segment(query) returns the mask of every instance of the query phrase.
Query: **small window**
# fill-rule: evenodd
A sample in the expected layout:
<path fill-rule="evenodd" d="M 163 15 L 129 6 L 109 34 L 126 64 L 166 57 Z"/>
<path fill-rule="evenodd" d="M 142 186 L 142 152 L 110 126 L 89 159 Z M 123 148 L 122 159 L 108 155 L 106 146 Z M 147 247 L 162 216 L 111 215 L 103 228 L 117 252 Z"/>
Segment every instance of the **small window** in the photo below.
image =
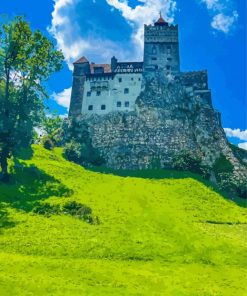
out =
<path fill-rule="evenodd" d="M 129 88 L 125 88 L 124 90 L 124 94 L 128 94 L 129 92 Z"/>
<path fill-rule="evenodd" d="M 155 61 L 158 59 L 156 57 L 152 57 L 152 60 Z"/>
<path fill-rule="evenodd" d="M 132 81 L 135 79 L 132 77 L 131 80 Z"/>
<path fill-rule="evenodd" d="M 119 100 L 117 103 L 117 107 L 121 107 L 121 102 Z"/>
<path fill-rule="evenodd" d="M 167 60 L 168 61 L 172 61 L 172 58 L 168 57 Z"/>
<path fill-rule="evenodd" d="M 93 105 L 89 105 L 88 108 L 89 111 L 92 111 L 93 109 Z"/>
<path fill-rule="evenodd" d="M 171 66 L 167 65 L 166 68 L 167 70 L 171 70 Z"/>
<path fill-rule="evenodd" d="M 125 101 L 125 107 L 129 107 L 129 101 Z"/>
<path fill-rule="evenodd" d="M 155 69 L 157 70 L 158 69 L 158 65 L 155 65 Z"/>
<path fill-rule="evenodd" d="M 122 78 L 118 78 L 119 83 L 123 82 L 122 81 Z"/>
<path fill-rule="evenodd" d="M 87 97 L 90 97 L 91 96 L 91 92 L 89 90 L 87 93 Z"/>
<path fill-rule="evenodd" d="M 171 49 L 171 46 L 169 45 L 168 44 L 167 49 Z"/>
<path fill-rule="evenodd" d="M 141 81 L 141 78 L 137 79 L 140 81 Z"/>
<path fill-rule="evenodd" d="M 96 94 L 96 96 L 100 96 L 101 95 L 101 91 L 97 91 Z"/>
<path fill-rule="evenodd" d="M 106 109 L 106 105 L 101 105 L 101 110 L 105 110 Z"/>

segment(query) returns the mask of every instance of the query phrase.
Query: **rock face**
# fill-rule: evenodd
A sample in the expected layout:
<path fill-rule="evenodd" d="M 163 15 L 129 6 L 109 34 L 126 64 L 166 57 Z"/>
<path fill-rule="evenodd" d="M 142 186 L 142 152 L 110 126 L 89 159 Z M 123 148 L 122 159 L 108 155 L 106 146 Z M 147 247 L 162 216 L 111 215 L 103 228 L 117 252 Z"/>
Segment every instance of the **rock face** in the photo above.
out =
<path fill-rule="evenodd" d="M 180 155 L 182 151 L 187 151 L 201 157 L 204 165 L 213 166 L 216 159 L 223 155 L 233 164 L 235 173 L 241 180 L 247 177 L 245 166 L 240 164 L 239 160 L 234 156 L 221 125 L 220 114 L 212 107 L 210 90 L 208 90 L 207 81 L 207 73 L 203 71 L 183 74 L 171 77 L 158 75 L 155 79 L 147 80 L 144 88 L 136 102 L 136 111 L 127 113 L 115 112 L 110 113 L 103 116 L 93 115 L 89 116 L 83 115 L 78 119 L 81 123 L 87 125 L 92 141 L 93 146 L 98 149 L 106 161 L 106 166 L 115 169 L 144 169 L 157 167 L 166 168 L 171 168 L 173 163 L 174 157 Z"/>

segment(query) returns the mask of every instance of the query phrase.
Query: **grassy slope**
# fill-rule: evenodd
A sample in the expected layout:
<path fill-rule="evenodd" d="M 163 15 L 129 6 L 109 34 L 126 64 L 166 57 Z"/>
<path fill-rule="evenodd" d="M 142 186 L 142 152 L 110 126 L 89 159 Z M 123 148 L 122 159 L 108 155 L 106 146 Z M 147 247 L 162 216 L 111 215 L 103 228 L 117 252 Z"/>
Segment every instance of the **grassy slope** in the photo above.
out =
<path fill-rule="evenodd" d="M 32 160 L 18 161 L 18 168 L 12 185 L 0 185 L 0 201 L 4 211 L 9 213 L 2 218 L 0 232 L 0 295 L 190 295 L 247 295 L 246 276 L 246 246 L 247 210 L 225 199 L 201 183 L 191 178 L 151 180 L 131 177 L 127 178 L 88 171 L 77 165 L 64 160 L 59 149 L 51 152 L 35 145 Z M 63 204 L 72 199 L 91 207 L 94 215 L 99 217 L 100 225 L 91 225 L 76 218 L 63 215 L 55 215 L 49 218 L 32 213 L 32 209 L 36 202 L 44 201 L 54 204 Z"/>

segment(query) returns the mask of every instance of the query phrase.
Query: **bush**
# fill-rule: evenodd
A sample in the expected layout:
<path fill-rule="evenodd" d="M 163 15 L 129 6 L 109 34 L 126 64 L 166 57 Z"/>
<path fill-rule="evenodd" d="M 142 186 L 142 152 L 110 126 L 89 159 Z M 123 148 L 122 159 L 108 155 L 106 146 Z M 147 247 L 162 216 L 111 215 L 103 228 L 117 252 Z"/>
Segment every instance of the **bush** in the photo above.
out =
<path fill-rule="evenodd" d="M 43 143 L 43 147 L 48 150 L 52 150 L 54 147 L 54 143 L 51 138 L 48 137 L 44 137 L 42 141 Z"/>
<path fill-rule="evenodd" d="M 232 173 L 234 168 L 230 161 L 223 155 L 221 154 L 220 156 L 215 162 L 213 166 L 213 171 L 214 171 L 216 175 L 216 179 L 220 177 L 218 176 L 222 173 Z"/>
<path fill-rule="evenodd" d="M 87 206 L 74 201 L 66 203 L 63 207 L 63 213 L 69 215 L 77 217 L 91 224 L 99 224 L 98 223 L 98 216 L 95 223 L 92 214 L 92 209 Z"/>
<path fill-rule="evenodd" d="M 60 212 L 60 207 L 56 205 L 52 205 L 47 203 L 42 203 L 44 204 L 40 204 L 33 209 L 33 212 L 37 214 L 43 215 L 47 217 L 50 217 L 52 215 L 61 213 Z"/>
<path fill-rule="evenodd" d="M 64 152 L 65 157 L 69 160 L 81 164 L 90 164 L 98 166 L 103 164 L 104 162 L 103 158 L 100 155 L 97 150 L 93 148 L 91 144 L 87 144 L 83 143 L 81 144 L 77 142 L 73 139 L 73 140 L 65 145 Z"/>
<path fill-rule="evenodd" d="M 72 141 L 66 144 L 64 150 L 64 154 L 67 159 L 71 161 L 76 162 L 76 163 L 80 161 L 81 155 L 80 147 L 79 143 L 78 143 L 74 140 L 72 140 Z"/>
<path fill-rule="evenodd" d="M 189 152 L 184 152 L 174 158 L 173 163 L 173 168 L 180 171 L 188 171 L 202 175 L 204 178 L 208 178 L 209 176 L 209 172 L 210 172 L 209 168 L 204 165 L 202 165 L 202 158 L 197 155 L 193 155 Z"/>

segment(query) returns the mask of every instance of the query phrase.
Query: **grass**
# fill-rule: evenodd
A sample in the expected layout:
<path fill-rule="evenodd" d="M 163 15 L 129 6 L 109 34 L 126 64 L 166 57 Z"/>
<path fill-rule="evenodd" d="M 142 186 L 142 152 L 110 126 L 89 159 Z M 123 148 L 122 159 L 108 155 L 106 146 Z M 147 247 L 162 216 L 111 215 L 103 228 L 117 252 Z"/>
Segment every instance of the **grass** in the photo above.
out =
<path fill-rule="evenodd" d="M 247 210 L 224 198 L 207 184 L 203 184 L 192 176 L 166 174 L 166 178 L 158 171 L 132 172 L 132 177 L 114 176 L 110 171 L 106 173 L 90 171 L 65 160 L 60 149 L 49 151 L 37 146 L 33 146 L 33 153 L 24 151 L 15 162 L 11 183 L 7 185 L 0 184 L 0 295 L 169 295 L 207 296 L 214 295 L 247 295 L 246 274 L 247 252 Z M 63 208 L 66 203 L 75 201 L 92 209 L 92 217 L 98 223 L 89 223 L 75 216 L 67 215 L 61 212 L 46 216 L 34 212 L 34 208 L 45 203 Z"/>

